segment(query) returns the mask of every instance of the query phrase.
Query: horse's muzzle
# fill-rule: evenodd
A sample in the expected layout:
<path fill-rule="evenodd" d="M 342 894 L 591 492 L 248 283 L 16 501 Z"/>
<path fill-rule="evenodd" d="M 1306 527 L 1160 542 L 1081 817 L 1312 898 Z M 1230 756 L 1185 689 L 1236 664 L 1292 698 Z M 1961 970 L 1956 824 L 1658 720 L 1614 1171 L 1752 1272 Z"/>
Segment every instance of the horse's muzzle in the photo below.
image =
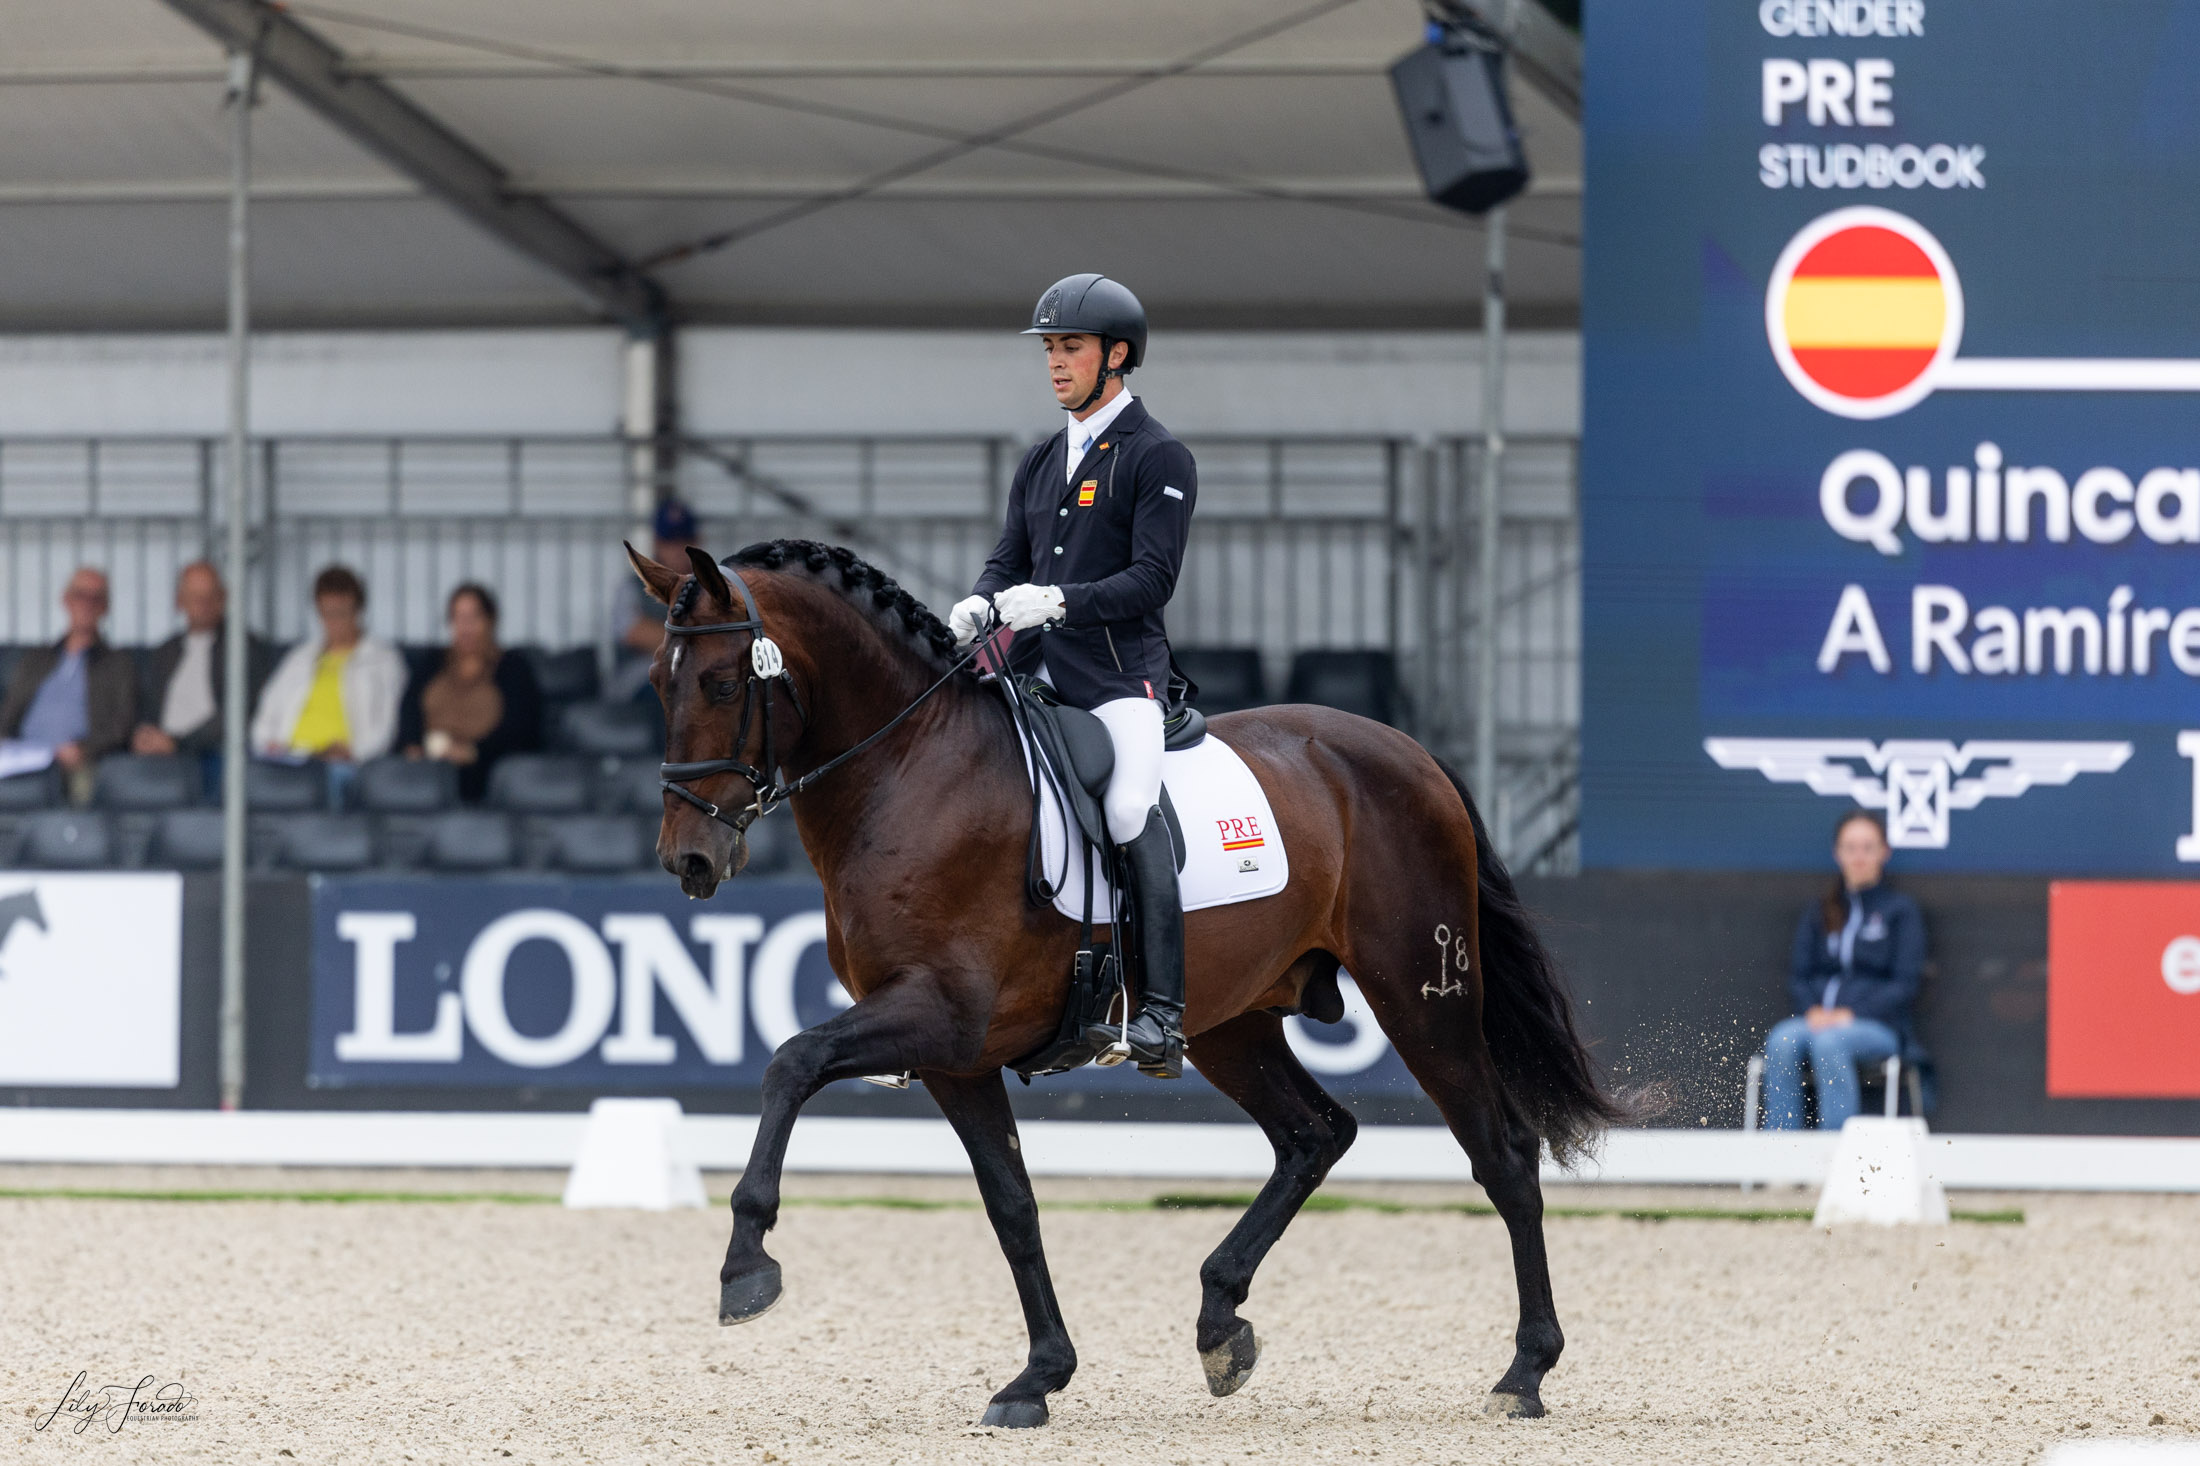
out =
<path fill-rule="evenodd" d="M 689 847 L 675 850 L 663 857 L 661 862 L 666 870 L 678 878 L 683 892 L 691 898 L 706 899 L 713 895 L 719 884 L 737 874 L 747 864 L 748 854 L 745 837 L 737 834 L 731 837 L 729 847 L 722 857 L 702 848 Z"/>

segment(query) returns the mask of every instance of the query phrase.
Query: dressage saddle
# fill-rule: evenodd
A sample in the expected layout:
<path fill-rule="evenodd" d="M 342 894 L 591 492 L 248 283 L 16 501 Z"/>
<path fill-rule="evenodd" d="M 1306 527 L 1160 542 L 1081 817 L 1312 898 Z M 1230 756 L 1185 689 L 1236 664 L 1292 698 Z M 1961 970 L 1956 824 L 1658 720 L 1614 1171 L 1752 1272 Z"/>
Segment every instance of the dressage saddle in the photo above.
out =
<path fill-rule="evenodd" d="M 1012 674 L 1010 709 L 1029 740 L 1033 756 L 1033 818 L 1026 860 L 1030 899 L 1043 907 L 1058 888 L 1044 877 L 1039 805 L 1041 784 L 1056 787 L 1074 835 L 1064 858 L 1083 860 L 1087 877 L 1086 906 L 1061 1022 L 1054 1040 L 1009 1065 L 1027 1084 L 1034 1075 L 1061 1073 L 1096 1060 L 1112 1064 L 1093 1034 L 1109 1025 L 1118 993 L 1125 990 L 1124 975 L 1113 943 L 1094 940 L 1093 877 L 1096 864 L 1121 890 L 1120 851 L 1109 835 L 1102 803 L 1114 766 L 1114 749 L 1103 722 L 1092 713 L 1061 704 L 1049 685 Z M 1191 748 L 1205 736 L 1205 719 L 1186 702 L 1164 715 L 1165 749 Z M 1188 851 L 1181 824 L 1165 784 L 1159 802 L 1176 871 L 1183 871 Z M 1123 916 L 1112 910 L 1100 919 L 1117 928 Z"/>
<path fill-rule="evenodd" d="M 1019 689 L 1028 713 L 1028 725 L 1040 755 L 1052 769 L 1070 816 L 1088 843 L 1104 854 L 1113 850 L 1101 803 L 1113 771 L 1114 749 L 1103 722 L 1090 712 L 1059 703 L 1051 686 L 1033 679 L 1019 679 Z M 1172 710 L 1164 719 L 1165 751 L 1192 748 L 1207 736 L 1204 715 L 1187 704 Z M 1164 783 L 1159 802 L 1169 831 L 1176 869 L 1184 869 L 1187 848 L 1179 819 Z"/>

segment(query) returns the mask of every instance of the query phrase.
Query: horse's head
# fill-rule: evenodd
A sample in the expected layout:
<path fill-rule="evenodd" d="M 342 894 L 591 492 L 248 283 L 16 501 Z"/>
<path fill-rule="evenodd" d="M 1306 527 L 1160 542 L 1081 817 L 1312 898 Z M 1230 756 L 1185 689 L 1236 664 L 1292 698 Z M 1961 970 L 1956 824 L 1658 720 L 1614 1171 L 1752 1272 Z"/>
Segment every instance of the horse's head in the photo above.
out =
<path fill-rule="evenodd" d="M 747 605 L 705 550 L 689 547 L 690 565 L 684 570 L 656 562 L 627 545 L 628 558 L 651 596 L 667 605 L 668 632 L 651 666 L 650 679 L 665 712 L 667 764 L 732 762 L 769 776 L 770 751 L 788 749 L 802 734 L 798 711 L 788 696 L 764 697 L 752 651 L 758 631 L 732 630 L 679 634 L 680 626 L 703 627 L 749 619 Z M 727 769 L 679 781 L 700 803 L 667 790 L 657 849 L 660 861 L 692 898 L 707 898 L 748 861 L 743 812 L 757 797 L 756 781 L 746 772 Z"/>
<path fill-rule="evenodd" d="M 885 738 L 920 737 L 976 683 L 950 687 L 959 668 L 952 632 L 892 578 L 844 548 L 799 539 L 751 545 L 736 557 L 742 573 L 732 578 L 703 551 L 690 547 L 687 569 L 658 564 L 627 546 L 631 563 L 650 594 L 667 605 L 667 632 L 650 672 L 666 716 L 669 769 L 658 848 L 660 861 L 692 897 L 707 897 L 746 862 L 745 817 L 763 786 L 791 795 L 862 753 Z M 849 790 L 860 804 L 870 780 L 852 766 L 821 798 L 830 803 Z M 825 849 L 811 851 L 823 871 L 837 848 L 828 837 Z"/>

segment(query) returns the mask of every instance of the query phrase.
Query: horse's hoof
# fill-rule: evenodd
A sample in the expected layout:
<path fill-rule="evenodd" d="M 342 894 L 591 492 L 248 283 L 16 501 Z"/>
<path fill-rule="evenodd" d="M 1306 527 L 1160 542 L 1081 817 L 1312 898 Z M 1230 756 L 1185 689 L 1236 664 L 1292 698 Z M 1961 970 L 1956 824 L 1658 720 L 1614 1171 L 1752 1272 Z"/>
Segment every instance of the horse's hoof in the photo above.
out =
<path fill-rule="evenodd" d="M 981 1420 L 981 1426 L 1014 1429 L 1025 1429 L 1043 1426 L 1049 1421 L 1049 1412 L 1044 1400 L 1023 1399 L 995 1400 L 988 1407 Z"/>
<path fill-rule="evenodd" d="M 1211 1395 L 1225 1397 L 1239 1389 L 1252 1372 L 1259 1359 L 1259 1346 L 1250 1322 L 1240 1320 L 1232 1334 L 1222 1343 L 1199 1354 Z"/>
<path fill-rule="evenodd" d="M 781 1270 L 777 1262 L 767 1262 L 765 1266 L 722 1283 L 719 1322 L 723 1327 L 752 1321 L 767 1311 L 779 1300 L 782 1291 Z"/>
<path fill-rule="evenodd" d="M 1485 1401 L 1484 1415 L 1497 1418 L 1541 1418 L 1547 1413 L 1537 1393 L 1519 1394 L 1493 1391 Z"/>

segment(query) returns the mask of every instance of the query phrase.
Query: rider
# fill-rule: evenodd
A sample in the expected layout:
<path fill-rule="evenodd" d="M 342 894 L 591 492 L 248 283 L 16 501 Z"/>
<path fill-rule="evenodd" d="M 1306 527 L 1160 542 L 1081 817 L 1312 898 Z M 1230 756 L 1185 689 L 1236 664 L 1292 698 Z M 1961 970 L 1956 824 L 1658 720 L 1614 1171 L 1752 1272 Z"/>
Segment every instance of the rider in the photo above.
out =
<path fill-rule="evenodd" d="M 961 644 L 973 639 L 990 610 L 1017 633 L 1009 657 L 1010 668 L 1048 681 L 1062 702 L 1094 712 L 1114 743 L 1114 768 L 1103 802 L 1110 837 L 1122 848 L 1141 947 L 1142 1001 L 1124 1036 L 1141 1070 L 1168 1079 L 1181 1075 L 1184 947 L 1183 918 L 1171 842 L 1159 805 L 1170 655 L 1162 615 L 1177 582 L 1197 493 L 1195 460 L 1128 391 L 1123 378 L 1143 362 L 1148 329 L 1143 306 L 1125 286 L 1100 274 L 1062 278 L 1041 296 L 1026 334 L 1042 336 L 1053 394 L 1068 414 L 1067 426 L 1026 453 L 1012 481 L 1003 534 L 970 596 L 952 608 L 950 625 Z"/>

